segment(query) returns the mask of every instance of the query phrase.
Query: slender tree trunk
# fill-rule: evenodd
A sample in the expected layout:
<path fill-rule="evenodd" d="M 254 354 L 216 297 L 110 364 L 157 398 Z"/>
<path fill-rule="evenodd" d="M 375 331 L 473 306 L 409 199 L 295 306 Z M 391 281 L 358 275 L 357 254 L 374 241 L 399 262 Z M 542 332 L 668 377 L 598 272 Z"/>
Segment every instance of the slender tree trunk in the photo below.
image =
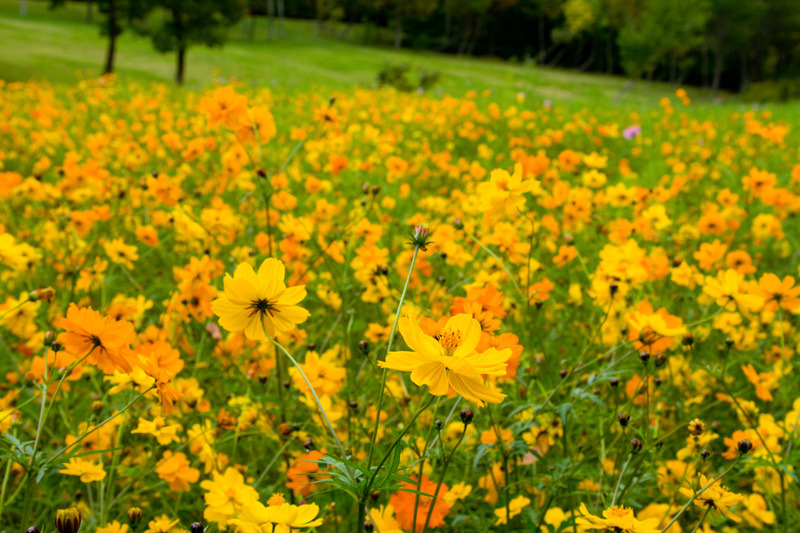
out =
<path fill-rule="evenodd" d="M 87 21 L 89 22 L 93 22 L 94 16 L 94 4 L 92 0 L 90 0 L 86 2 L 87 6 Z"/>
<path fill-rule="evenodd" d="M 546 49 L 545 34 L 545 17 L 543 12 L 539 17 L 538 38 L 539 42 L 538 59 L 538 63 L 541 64 L 545 63 L 547 53 Z"/>
<path fill-rule="evenodd" d="M 275 27 L 276 23 L 275 18 L 275 0 L 267 0 L 268 31 L 268 40 L 274 40 L 276 35 L 276 31 Z"/>
<path fill-rule="evenodd" d="M 613 39 L 609 38 L 607 42 L 606 51 L 606 66 L 608 74 L 613 74 L 614 70 L 614 64 L 613 43 Z"/>
<path fill-rule="evenodd" d="M 395 35 L 394 48 L 397 49 L 401 48 L 403 37 L 403 24 L 402 15 L 398 15 L 396 22 L 395 31 Z"/>
<path fill-rule="evenodd" d="M 716 97 L 720 88 L 721 80 L 721 76 L 724 64 L 722 51 L 718 47 L 714 51 L 714 62 L 712 79 L 711 84 L 711 92 L 713 97 Z"/>
<path fill-rule="evenodd" d="M 19 5 L 19 12 L 20 16 L 24 17 L 27 16 L 28 12 L 28 1 L 26 0 L 20 0 Z"/>
<path fill-rule="evenodd" d="M 108 45 L 104 70 L 104 74 L 109 74 L 113 72 L 114 68 L 117 38 L 120 32 L 118 24 L 116 0 L 107 0 L 108 4 L 108 11 L 107 15 L 108 19 L 108 36 L 109 40 Z"/>
<path fill-rule="evenodd" d="M 279 36 L 284 37 L 286 33 L 284 24 L 285 16 L 285 0 L 277 0 L 278 29 Z"/>
<path fill-rule="evenodd" d="M 741 71 L 740 92 L 745 92 L 749 86 L 748 63 L 746 50 L 741 50 L 740 60 L 741 64 L 740 69 Z"/>
<path fill-rule="evenodd" d="M 180 45 L 177 51 L 177 61 L 176 78 L 176 82 L 179 86 L 184 84 L 185 62 L 185 58 L 187 49 L 185 45 Z"/>

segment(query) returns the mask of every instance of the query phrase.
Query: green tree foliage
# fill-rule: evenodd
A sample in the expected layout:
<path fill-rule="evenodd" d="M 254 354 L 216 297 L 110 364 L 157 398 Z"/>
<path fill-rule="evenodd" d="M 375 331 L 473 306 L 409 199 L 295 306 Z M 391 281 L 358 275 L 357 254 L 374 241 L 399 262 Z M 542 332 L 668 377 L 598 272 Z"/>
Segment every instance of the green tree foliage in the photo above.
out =
<path fill-rule="evenodd" d="M 651 79 L 657 67 L 668 66 L 670 81 L 676 81 L 678 70 L 685 72 L 692 64 L 695 59 L 690 53 L 698 49 L 705 41 L 706 30 L 711 14 L 711 0 L 648 0 L 646 7 L 641 16 L 628 22 L 619 33 L 618 42 L 623 67 L 628 75 L 637 79 L 646 73 Z"/>
<path fill-rule="evenodd" d="M 162 22 L 150 32 L 154 46 L 160 52 L 177 52 L 176 82 L 181 85 L 184 80 L 187 49 L 192 45 L 199 44 L 211 47 L 222 46 L 227 39 L 229 28 L 243 17 L 246 9 L 246 3 L 242 0 L 151 0 L 153 6 L 162 10 L 165 15 Z"/>

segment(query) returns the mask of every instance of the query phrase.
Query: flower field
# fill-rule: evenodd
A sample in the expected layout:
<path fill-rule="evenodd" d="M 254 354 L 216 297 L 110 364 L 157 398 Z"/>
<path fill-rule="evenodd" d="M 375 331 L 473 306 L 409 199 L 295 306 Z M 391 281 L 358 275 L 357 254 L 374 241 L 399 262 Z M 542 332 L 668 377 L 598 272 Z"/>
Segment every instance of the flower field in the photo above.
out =
<path fill-rule="evenodd" d="M 527 99 L 500 105 L 488 91 L 441 98 L 383 90 L 283 93 L 225 84 L 194 93 L 106 77 L 57 88 L 38 82 L 0 84 L 0 531 L 129 533 L 330 531 L 335 532 L 509 531 L 642 533 L 792 531 L 800 518 L 800 389 L 797 374 L 800 244 L 800 138 L 779 111 L 693 106 L 683 89 L 639 112 Z"/>

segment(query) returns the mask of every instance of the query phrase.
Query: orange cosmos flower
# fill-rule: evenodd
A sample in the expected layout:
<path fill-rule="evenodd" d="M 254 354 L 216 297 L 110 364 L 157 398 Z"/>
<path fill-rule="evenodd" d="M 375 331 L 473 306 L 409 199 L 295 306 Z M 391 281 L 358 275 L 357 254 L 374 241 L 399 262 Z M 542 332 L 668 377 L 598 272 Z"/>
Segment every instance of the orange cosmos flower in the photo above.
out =
<path fill-rule="evenodd" d="M 417 495 L 410 492 L 400 491 L 391 496 L 390 503 L 396 511 L 396 519 L 401 528 L 406 531 L 422 532 L 425 524 L 426 518 L 432 503 L 432 497 L 420 495 L 416 517 L 416 523 L 413 522 L 415 502 Z M 443 483 L 434 506 L 429 523 L 429 528 L 434 529 L 444 525 L 444 518 L 450 511 L 450 506 L 444 499 L 449 487 Z M 427 494 L 434 494 L 437 484 L 423 474 L 421 482 L 417 484 L 414 475 L 415 484 L 404 482 L 402 488 L 421 492 Z"/>
<path fill-rule="evenodd" d="M 306 295 L 305 286 L 285 287 L 285 268 L 283 262 L 269 257 L 262 264 L 257 274 L 249 264 L 243 263 L 236 268 L 233 277 L 226 275 L 224 282 L 224 294 L 212 302 L 212 310 L 220 319 L 220 326 L 232 332 L 243 331 L 249 340 L 262 340 L 266 338 L 264 332 L 271 337 L 278 333 L 292 330 L 296 324 L 304 322 L 310 315 L 308 311 L 297 305 Z"/>
<path fill-rule="evenodd" d="M 111 374 L 116 370 L 126 373 L 133 371 L 130 359 L 131 351 L 129 346 L 135 337 L 134 326 L 128 321 L 117 321 L 107 317 L 103 317 L 100 313 L 89 308 L 78 308 L 74 303 L 69 306 L 65 319 L 60 317 L 55 320 L 55 325 L 68 331 L 59 335 L 58 342 L 62 344 L 66 352 L 77 359 L 87 355 L 86 363 L 95 365 L 106 374 Z"/>

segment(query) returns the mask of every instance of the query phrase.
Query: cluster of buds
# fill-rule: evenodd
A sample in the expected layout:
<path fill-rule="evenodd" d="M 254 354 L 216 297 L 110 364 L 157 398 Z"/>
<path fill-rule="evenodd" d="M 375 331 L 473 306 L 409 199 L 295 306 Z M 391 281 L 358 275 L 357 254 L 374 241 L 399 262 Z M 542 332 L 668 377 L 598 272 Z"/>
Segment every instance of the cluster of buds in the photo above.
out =
<path fill-rule="evenodd" d="M 424 251 L 427 251 L 427 247 L 430 243 L 431 232 L 427 225 L 423 224 L 417 224 L 409 236 L 411 240 L 410 240 L 409 244 Z"/>

